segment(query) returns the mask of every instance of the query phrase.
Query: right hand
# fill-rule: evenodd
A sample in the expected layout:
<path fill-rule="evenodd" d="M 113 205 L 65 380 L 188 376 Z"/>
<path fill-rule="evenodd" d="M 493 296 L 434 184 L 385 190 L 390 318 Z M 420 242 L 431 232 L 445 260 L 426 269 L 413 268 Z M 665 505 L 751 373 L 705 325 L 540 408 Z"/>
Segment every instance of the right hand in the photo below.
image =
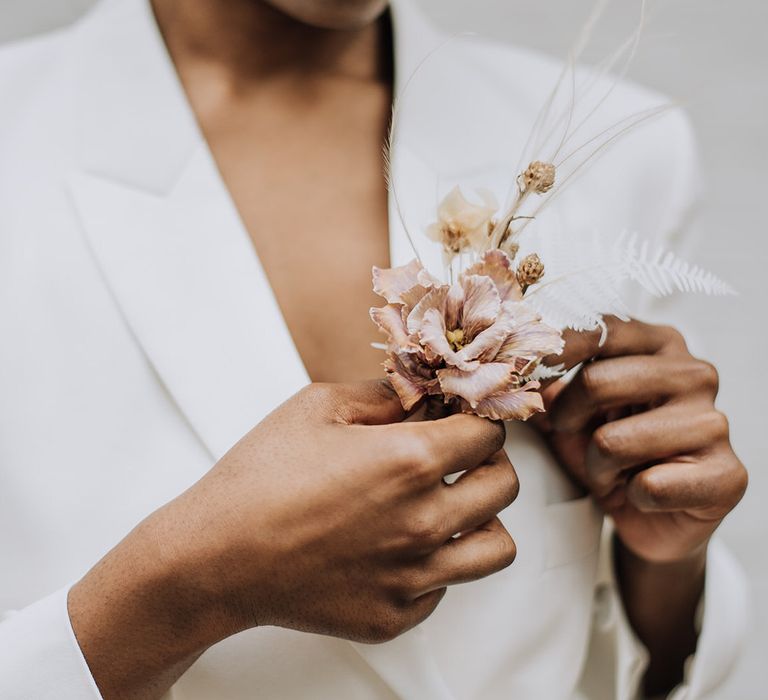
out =
<path fill-rule="evenodd" d="M 518 490 L 517 476 L 503 451 L 504 425 L 469 415 L 454 415 L 434 421 L 408 422 L 393 391 L 383 382 L 339 385 L 311 385 L 283 404 L 236 444 L 196 485 L 146 520 L 74 587 L 70 594 L 70 612 L 77 637 L 93 669 L 92 658 L 105 658 L 106 674 L 115 669 L 104 656 L 104 639 L 111 635 L 110 619 L 121 621 L 118 633 L 125 636 L 125 625 L 141 630 L 143 611 L 129 615 L 122 600 L 149 600 L 155 616 L 144 614 L 151 629 L 166 599 L 175 611 L 167 626 L 178 636 L 180 623 L 196 640 L 184 647 L 190 655 L 229 635 L 256 625 L 274 625 L 366 642 L 387 641 L 419 623 L 434 610 L 448 585 L 479 579 L 510 565 L 515 555 L 515 545 L 495 515 L 515 500 Z M 468 469 L 452 486 L 444 483 L 443 476 Z M 100 596 L 112 605 L 88 605 L 92 598 Z M 118 649 L 138 643 L 124 638 Z M 153 599 L 152 588 L 166 589 Z M 132 591 L 131 577 L 140 579 Z"/>

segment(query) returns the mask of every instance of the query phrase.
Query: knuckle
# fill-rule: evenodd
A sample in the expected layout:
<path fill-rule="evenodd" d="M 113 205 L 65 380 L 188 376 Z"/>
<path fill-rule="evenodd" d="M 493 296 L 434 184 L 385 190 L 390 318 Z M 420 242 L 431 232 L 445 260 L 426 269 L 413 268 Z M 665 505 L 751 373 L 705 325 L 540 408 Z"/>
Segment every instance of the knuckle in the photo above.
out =
<path fill-rule="evenodd" d="M 654 474 L 646 472 L 642 472 L 635 477 L 636 486 L 645 494 L 647 500 L 655 504 L 662 504 L 666 496 L 666 489 L 663 480 L 659 478 Z"/>
<path fill-rule="evenodd" d="M 600 396 L 605 386 L 606 380 L 605 374 L 602 363 L 598 362 L 594 362 L 583 367 L 580 373 L 580 380 L 583 388 L 588 397 L 594 399 Z"/>
<path fill-rule="evenodd" d="M 503 484 L 500 489 L 503 496 L 503 499 L 506 505 L 513 503 L 518 497 L 520 488 L 519 480 L 514 470 L 511 467 L 505 471 L 505 479 Z"/>
<path fill-rule="evenodd" d="M 469 435 L 490 454 L 496 453 L 503 448 L 506 438 L 506 430 L 503 421 L 495 421 L 468 414 L 461 413 L 451 416 L 448 420 L 452 421 L 457 431 L 465 432 Z"/>
<path fill-rule="evenodd" d="M 683 334 L 675 327 L 667 325 L 664 325 L 659 327 L 666 340 L 666 345 L 674 349 L 687 350 L 687 345 Z"/>
<path fill-rule="evenodd" d="M 419 481 L 424 481 L 431 483 L 438 469 L 438 451 L 435 446 L 433 438 L 426 432 L 421 431 L 411 437 L 408 444 L 409 448 L 409 458 L 411 471 L 414 477 Z"/>
<path fill-rule="evenodd" d="M 335 406 L 336 400 L 335 390 L 333 385 L 328 383 L 311 383 L 301 389 L 298 395 L 304 405 L 316 411 L 318 406 L 331 410 Z"/>
<path fill-rule="evenodd" d="M 510 534 L 506 530 L 502 530 L 496 539 L 497 543 L 496 562 L 501 569 L 508 567 L 514 562 L 517 554 L 517 549 L 516 544 Z"/>
<path fill-rule="evenodd" d="M 427 509 L 422 509 L 418 515 L 411 517 L 407 525 L 407 531 L 409 540 L 420 548 L 424 547 L 430 549 L 436 548 L 442 544 L 447 540 L 446 529 L 442 518 L 435 510 Z"/>
<path fill-rule="evenodd" d="M 393 587 L 393 591 L 398 599 L 402 601 L 408 601 L 412 600 L 419 595 L 419 592 L 423 590 L 425 585 L 425 576 L 423 571 L 415 567 L 399 572 Z"/>
<path fill-rule="evenodd" d="M 600 455 L 605 458 L 610 458 L 617 455 L 620 451 L 621 439 L 618 429 L 609 423 L 598 427 L 594 432 L 592 438 L 593 444 Z"/>
<path fill-rule="evenodd" d="M 702 360 L 697 360 L 693 367 L 694 374 L 698 385 L 708 389 L 716 394 L 719 388 L 719 373 L 716 367 L 710 362 Z"/>
<path fill-rule="evenodd" d="M 396 430 L 388 426 L 384 426 L 383 430 L 386 434 L 384 440 L 387 448 L 386 451 L 388 462 L 399 472 L 410 473 L 414 463 L 414 450 L 411 444 L 411 440 L 399 432 L 399 425 Z"/>
<path fill-rule="evenodd" d="M 430 485 L 434 481 L 437 468 L 437 457 L 430 438 L 424 434 L 411 431 L 410 435 L 405 435 L 400 432 L 390 440 L 388 440 L 387 449 L 391 462 L 399 474 L 407 483 L 409 488 L 418 488 Z"/>
<path fill-rule="evenodd" d="M 397 606 L 391 605 L 387 605 L 372 619 L 368 621 L 363 632 L 363 637 L 365 642 L 376 644 L 388 642 L 393 640 L 402 634 L 407 628 L 402 611 Z"/>
<path fill-rule="evenodd" d="M 447 587 L 443 587 L 431 591 L 428 593 L 421 596 L 420 605 L 415 622 L 418 624 L 431 615 L 438 606 L 444 597 L 447 591 Z"/>
<path fill-rule="evenodd" d="M 728 417 L 720 411 L 714 410 L 707 415 L 711 426 L 711 430 L 715 437 L 722 439 L 727 439 L 730 432 L 730 425 Z"/>
<path fill-rule="evenodd" d="M 744 465 L 738 460 L 736 460 L 733 478 L 733 505 L 735 506 L 743 497 L 748 487 L 749 481 L 749 476 L 748 471 Z"/>
<path fill-rule="evenodd" d="M 490 428 L 489 441 L 489 446 L 494 453 L 502 449 L 503 449 L 506 439 L 506 429 L 503 422 L 499 421 L 486 421 Z"/>

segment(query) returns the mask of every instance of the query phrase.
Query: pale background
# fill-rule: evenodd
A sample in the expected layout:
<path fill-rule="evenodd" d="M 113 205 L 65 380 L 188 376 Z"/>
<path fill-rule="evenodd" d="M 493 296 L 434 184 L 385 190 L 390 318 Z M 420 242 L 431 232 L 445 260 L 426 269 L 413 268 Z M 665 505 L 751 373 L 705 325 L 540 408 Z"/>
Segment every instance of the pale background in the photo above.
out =
<path fill-rule="evenodd" d="M 707 188 L 697 222 L 704 235 L 694 261 L 726 276 L 742 292 L 739 299 L 713 303 L 699 297 L 687 302 L 688 323 L 701 326 L 707 347 L 697 349 L 721 368 L 722 384 L 720 406 L 731 418 L 736 449 L 751 472 L 750 490 L 738 510 L 727 520 L 721 532 L 742 561 L 750 577 L 755 609 L 750 641 L 737 672 L 717 700 L 763 700 L 768 697 L 768 515 L 768 448 L 764 439 L 768 415 L 768 337 L 765 307 L 768 297 L 768 231 L 763 206 L 768 207 L 768 176 L 768 77 L 768 3 L 758 0 L 668 0 L 658 4 L 630 76 L 685 102 L 698 133 Z M 594 0 L 463 0 L 418 0 L 442 26 L 454 31 L 470 30 L 563 56 Z M 0 43 L 64 24 L 92 5 L 91 0 L 0 0 Z M 619 43 L 633 26 L 637 0 L 616 0 L 598 31 L 588 58 L 598 59 Z"/>

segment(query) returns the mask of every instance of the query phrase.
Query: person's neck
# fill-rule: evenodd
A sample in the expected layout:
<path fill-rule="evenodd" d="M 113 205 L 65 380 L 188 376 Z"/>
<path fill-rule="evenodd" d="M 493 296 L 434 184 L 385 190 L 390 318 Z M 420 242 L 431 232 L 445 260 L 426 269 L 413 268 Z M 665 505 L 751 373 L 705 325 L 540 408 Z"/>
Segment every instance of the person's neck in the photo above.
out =
<path fill-rule="evenodd" d="M 356 30 L 332 30 L 310 26 L 299 22 L 273 8 L 261 0 L 151 0 L 158 25 L 174 62 L 205 64 L 221 73 L 234 84 L 243 85 L 282 75 L 304 78 L 335 76 L 374 82 L 391 81 L 391 50 L 387 15 L 375 23 Z"/>

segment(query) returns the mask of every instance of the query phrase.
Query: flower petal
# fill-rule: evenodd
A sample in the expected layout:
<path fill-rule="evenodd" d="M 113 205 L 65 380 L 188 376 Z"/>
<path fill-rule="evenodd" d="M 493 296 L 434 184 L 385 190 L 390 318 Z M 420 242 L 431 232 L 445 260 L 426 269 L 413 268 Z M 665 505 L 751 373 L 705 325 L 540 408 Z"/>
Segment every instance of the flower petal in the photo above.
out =
<path fill-rule="evenodd" d="M 450 330 L 455 330 L 461 327 L 464 303 L 465 301 L 465 292 L 462 286 L 454 284 L 450 286 L 446 299 L 444 316 L 445 320 L 446 328 Z"/>
<path fill-rule="evenodd" d="M 409 311 L 418 304 L 418 303 L 426 294 L 430 288 L 419 284 L 406 291 L 401 293 L 400 297 L 403 305 Z"/>
<path fill-rule="evenodd" d="M 479 416 L 495 420 L 519 420 L 524 421 L 531 417 L 534 413 L 543 412 L 544 408 L 542 397 L 537 390 L 539 386 L 538 382 L 531 381 L 525 384 L 491 396 L 479 402 L 471 411 Z"/>
<path fill-rule="evenodd" d="M 539 359 L 551 354 L 561 354 L 564 342 L 560 331 L 542 322 L 540 316 L 524 303 L 515 303 L 507 305 L 514 318 L 514 325 L 509 335 L 499 349 L 495 359 L 499 361 L 511 361 L 516 358 Z"/>
<path fill-rule="evenodd" d="M 369 312 L 372 320 L 378 326 L 379 330 L 386 334 L 389 343 L 403 350 L 410 348 L 416 349 L 417 345 L 410 337 L 407 331 L 402 315 L 400 305 L 388 304 L 383 307 L 372 307 Z"/>
<path fill-rule="evenodd" d="M 425 313 L 430 309 L 437 309 L 442 316 L 444 314 L 445 304 L 449 289 L 447 285 L 431 288 L 408 314 L 406 324 L 409 333 L 419 333 Z"/>
<path fill-rule="evenodd" d="M 444 394 L 449 397 L 456 396 L 463 399 L 474 409 L 479 402 L 493 395 L 506 391 L 516 383 L 517 378 L 511 365 L 504 363 L 487 363 L 480 365 L 472 371 L 464 371 L 458 368 L 451 367 L 437 370 L 437 377 Z"/>
<path fill-rule="evenodd" d="M 465 298 L 462 312 L 461 327 L 464 332 L 464 337 L 471 342 L 478 334 L 493 324 L 499 313 L 501 305 L 498 291 L 490 278 L 476 275 L 462 276 L 461 282 Z"/>
<path fill-rule="evenodd" d="M 420 341 L 427 351 L 427 357 L 437 356 L 441 358 L 448 364 L 459 368 L 465 371 L 471 371 L 479 365 L 478 361 L 472 362 L 466 362 L 454 351 L 446 337 L 446 326 L 444 317 L 435 307 L 427 310 L 424 316 L 419 334 Z"/>
<path fill-rule="evenodd" d="M 516 273 L 512 266 L 511 260 L 506 253 L 498 249 L 494 249 L 485 253 L 481 260 L 474 264 L 464 272 L 464 276 L 478 275 L 490 277 L 496 287 L 502 302 L 522 300 L 522 291 L 516 277 Z"/>
<path fill-rule="evenodd" d="M 515 322 L 514 315 L 508 304 L 501 306 L 500 312 L 495 322 L 489 327 L 480 333 L 458 353 L 459 358 L 466 361 L 478 359 L 483 362 L 489 362 L 495 359 L 499 350 L 513 331 Z"/>
<path fill-rule="evenodd" d="M 420 273 L 425 272 L 419 260 L 414 259 L 406 265 L 393 268 L 381 268 L 374 266 L 372 272 L 374 293 L 384 298 L 390 303 L 404 303 L 401 296 L 426 280 Z"/>
<path fill-rule="evenodd" d="M 476 204 L 469 201 L 462 192 L 459 186 L 455 186 L 441 202 L 438 208 L 438 217 L 441 223 L 451 224 L 455 227 L 468 232 L 486 224 L 494 214 L 498 206 L 492 195 L 486 189 L 479 192 L 484 204 Z"/>
<path fill-rule="evenodd" d="M 387 375 L 388 379 L 398 396 L 405 411 L 410 411 L 427 393 L 425 388 L 411 381 L 408 377 L 393 370 L 387 370 Z"/>
<path fill-rule="evenodd" d="M 435 393 L 438 384 L 433 371 L 418 362 L 413 355 L 391 353 L 384 362 L 384 367 L 390 382 L 398 395 L 405 410 L 410 410 L 424 396 Z"/>

